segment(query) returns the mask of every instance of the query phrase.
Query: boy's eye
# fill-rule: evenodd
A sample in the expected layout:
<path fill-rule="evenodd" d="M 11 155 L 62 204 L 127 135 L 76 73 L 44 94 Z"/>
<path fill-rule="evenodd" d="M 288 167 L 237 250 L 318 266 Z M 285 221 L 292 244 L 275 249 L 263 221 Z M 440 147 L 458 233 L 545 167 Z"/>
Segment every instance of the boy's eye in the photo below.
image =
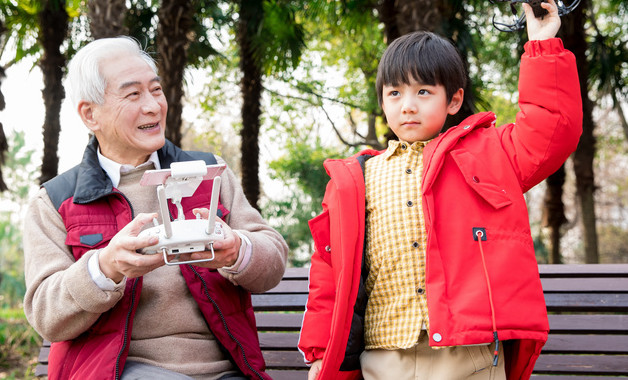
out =
<path fill-rule="evenodd" d="M 399 91 L 395 90 L 391 90 L 389 93 L 390 96 L 398 96 L 400 94 Z"/>
<path fill-rule="evenodd" d="M 418 94 L 421 95 L 425 95 L 429 94 L 429 91 L 425 89 L 422 89 L 418 91 Z"/>

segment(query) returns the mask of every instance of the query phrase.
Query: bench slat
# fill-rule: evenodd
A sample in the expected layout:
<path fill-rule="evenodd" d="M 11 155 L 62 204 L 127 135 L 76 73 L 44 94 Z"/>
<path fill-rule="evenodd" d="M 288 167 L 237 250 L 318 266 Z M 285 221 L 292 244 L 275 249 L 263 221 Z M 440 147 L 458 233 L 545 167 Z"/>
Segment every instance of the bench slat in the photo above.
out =
<path fill-rule="evenodd" d="M 253 306 L 256 311 L 304 311 L 307 300 L 307 294 L 268 294 L 256 294 L 252 295 L 252 302 Z"/>
<path fill-rule="evenodd" d="M 599 375 L 626 375 L 628 367 L 628 355 L 562 355 L 546 354 L 540 356 L 536 363 L 534 371 L 537 373 L 582 374 Z"/>
<path fill-rule="evenodd" d="M 308 372 L 304 370 L 300 371 L 294 370 L 288 370 L 284 371 L 278 370 L 269 370 L 267 372 L 273 380 L 307 380 L 307 376 Z M 577 380 L 579 379 L 574 379 Z"/>
<path fill-rule="evenodd" d="M 614 314 L 586 314 L 582 315 L 576 314 L 571 315 L 552 314 L 548 315 L 550 327 L 550 333 L 580 333 L 589 334 L 593 333 L 600 334 L 628 334 L 628 315 Z"/>
<path fill-rule="evenodd" d="M 594 292 L 621 292 L 628 293 L 628 277 L 616 278 L 611 278 L 594 277 L 590 278 L 542 278 L 541 281 L 544 292 L 568 292 L 566 293 L 583 292 L 587 293 Z"/>
<path fill-rule="evenodd" d="M 299 337 L 299 333 L 258 333 L 261 348 L 264 350 L 295 350 L 297 346 Z"/>
<path fill-rule="evenodd" d="M 289 313 L 275 312 L 256 312 L 255 315 L 257 327 L 259 331 L 299 331 L 301 328 L 303 317 L 303 312 L 293 312 Z"/>
<path fill-rule="evenodd" d="M 541 278 L 556 277 L 628 277 L 628 264 L 543 264 L 538 266 Z"/>
<path fill-rule="evenodd" d="M 560 334 L 550 334 L 547 342 L 543 348 L 542 353 L 566 353 L 601 354 L 628 354 L 628 335 L 582 335 Z"/>
<path fill-rule="evenodd" d="M 628 293 L 619 294 L 593 293 L 581 293 L 577 294 L 559 293 L 545 293 L 545 299 L 548 311 L 576 311 L 583 312 L 585 311 L 598 312 L 602 311 L 607 312 L 628 312 Z"/>
<path fill-rule="evenodd" d="M 262 352 L 268 369 L 280 369 L 303 370 L 307 370 L 309 369 L 305 363 L 303 357 L 301 353 L 297 351 L 275 351 L 271 350 L 269 351 L 263 350 Z"/>

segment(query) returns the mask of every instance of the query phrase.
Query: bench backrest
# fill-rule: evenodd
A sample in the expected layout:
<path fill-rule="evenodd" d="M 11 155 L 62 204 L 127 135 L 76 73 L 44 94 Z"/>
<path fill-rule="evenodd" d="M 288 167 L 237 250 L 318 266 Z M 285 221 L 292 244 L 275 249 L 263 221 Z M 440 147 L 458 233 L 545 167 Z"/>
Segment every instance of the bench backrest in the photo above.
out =
<path fill-rule="evenodd" d="M 589 264 L 585 265 L 539 265 L 549 315 L 550 329 L 549 338 L 535 367 L 533 380 L 597 379 L 628 374 L 628 264 Z M 288 268 L 280 285 L 264 294 L 253 294 L 253 300 L 261 345 L 269 373 L 276 380 L 306 380 L 308 367 L 304 363 L 302 354 L 296 349 L 308 292 L 308 268 Z M 45 375 L 48 352 L 44 346 L 36 372 Z M 577 374 L 584 377 L 569 377 Z"/>

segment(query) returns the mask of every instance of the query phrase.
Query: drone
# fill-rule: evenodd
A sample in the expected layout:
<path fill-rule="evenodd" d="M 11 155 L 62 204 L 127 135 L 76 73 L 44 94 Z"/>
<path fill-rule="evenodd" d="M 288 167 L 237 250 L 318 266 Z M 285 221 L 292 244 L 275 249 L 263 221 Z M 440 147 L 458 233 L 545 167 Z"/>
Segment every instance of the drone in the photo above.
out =
<path fill-rule="evenodd" d="M 548 0 L 489 0 L 492 4 L 505 2 L 509 2 L 512 14 L 514 15 L 514 22 L 510 24 L 498 22 L 495 20 L 495 16 L 493 16 L 493 24 L 496 29 L 503 32 L 512 32 L 520 30 L 525 27 L 526 19 L 525 13 L 522 11 L 520 15 L 519 15 L 515 6 L 516 3 L 527 3 L 532 7 L 535 18 L 542 18 L 549 13 L 540 4 Z M 565 1 L 561 0 L 556 0 L 557 7 L 559 16 L 563 16 L 574 10 L 579 4 L 581 0 L 574 0 L 568 1 L 569 5 L 565 4 Z"/>
<path fill-rule="evenodd" d="M 160 239 L 156 244 L 140 249 L 138 253 L 147 254 L 162 254 L 166 265 L 190 264 L 211 261 L 215 258 L 213 244 L 216 239 L 224 239 L 223 227 L 216 219 L 221 180 L 220 175 L 227 165 L 223 164 L 206 165 L 203 160 L 172 163 L 170 169 L 149 170 L 145 172 L 140 182 L 141 186 L 157 186 L 156 190 L 159 203 L 159 210 L 163 223 L 159 225 L 157 218 L 153 219 L 153 226 L 140 232 L 139 237 L 148 236 L 155 236 Z M 201 181 L 213 180 L 208 219 L 203 221 L 198 213 L 195 219 L 185 219 L 184 212 L 181 202 L 182 198 L 193 196 Z M 211 251 L 211 256 L 207 258 L 194 260 L 181 260 L 179 255 L 183 254 L 202 251 Z M 167 202 L 169 198 L 178 210 L 177 220 L 171 221 Z"/>

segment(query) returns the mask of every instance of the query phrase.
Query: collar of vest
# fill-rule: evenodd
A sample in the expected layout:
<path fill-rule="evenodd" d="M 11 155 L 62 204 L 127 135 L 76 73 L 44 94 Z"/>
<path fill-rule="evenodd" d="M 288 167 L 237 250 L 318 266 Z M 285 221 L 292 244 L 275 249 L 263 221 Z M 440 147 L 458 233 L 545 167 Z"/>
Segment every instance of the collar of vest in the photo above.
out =
<path fill-rule="evenodd" d="M 72 197 L 72 201 L 77 204 L 86 204 L 114 193 L 114 189 L 111 181 L 104 170 L 100 166 L 97 155 L 98 141 L 93 135 L 89 141 L 80 164 L 60 175 L 43 184 L 53 204 L 58 210 L 64 201 Z M 197 160 L 204 160 L 207 165 L 217 164 L 217 160 L 213 154 L 204 152 L 184 151 L 166 139 L 164 146 L 157 151 L 159 160 L 162 168 L 169 168 L 173 162 Z"/>

